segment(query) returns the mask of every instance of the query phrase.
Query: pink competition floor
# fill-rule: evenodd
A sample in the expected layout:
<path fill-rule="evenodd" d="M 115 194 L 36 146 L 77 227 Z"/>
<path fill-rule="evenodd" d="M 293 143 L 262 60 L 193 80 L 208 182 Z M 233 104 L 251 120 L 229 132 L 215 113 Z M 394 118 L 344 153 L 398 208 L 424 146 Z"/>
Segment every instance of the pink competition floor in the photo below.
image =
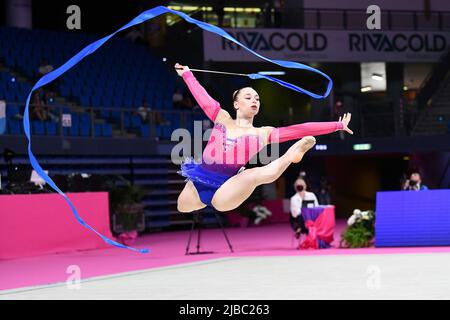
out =
<path fill-rule="evenodd" d="M 75 265 L 80 267 L 82 279 L 140 270 L 162 267 L 226 257 L 324 255 L 422 253 L 441 252 L 450 252 L 450 247 L 383 248 L 351 249 L 332 248 L 324 250 L 315 250 L 303 251 L 295 249 L 295 243 L 289 224 L 282 223 L 269 225 L 255 226 L 248 228 L 230 228 L 226 229 L 235 253 L 230 253 L 226 242 L 220 229 L 212 229 L 202 230 L 201 251 L 214 251 L 214 254 L 200 255 L 185 255 L 189 231 L 182 231 L 158 233 L 143 236 L 138 239 L 134 246 L 139 248 L 148 247 L 152 252 L 148 254 L 141 254 L 132 252 L 128 250 L 114 248 L 98 250 L 72 252 L 10 260 L 0 260 L 0 290 L 65 282 L 69 275 L 66 273 L 68 266 Z M 344 225 L 341 221 L 336 229 L 335 236 L 335 246 L 338 242 Z M 191 252 L 196 252 L 196 231 L 191 243 Z"/>

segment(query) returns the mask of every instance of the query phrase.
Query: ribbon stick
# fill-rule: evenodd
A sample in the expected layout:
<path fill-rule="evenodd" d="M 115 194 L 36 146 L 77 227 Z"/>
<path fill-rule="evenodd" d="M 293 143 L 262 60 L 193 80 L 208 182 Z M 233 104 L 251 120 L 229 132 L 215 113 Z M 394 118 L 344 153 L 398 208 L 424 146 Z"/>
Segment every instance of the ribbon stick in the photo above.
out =
<path fill-rule="evenodd" d="M 205 31 L 214 33 L 235 43 L 251 53 L 268 62 L 287 68 L 307 70 L 321 75 L 328 80 L 328 86 L 326 92 L 322 95 L 313 93 L 305 89 L 281 80 L 268 76 L 257 74 L 247 74 L 252 79 L 265 79 L 279 84 L 295 91 L 306 94 L 317 99 L 323 99 L 330 93 L 332 86 L 332 81 L 330 77 L 320 71 L 306 65 L 297 62 L 278 60 L 271 60 L 253 51 L 235 39 L 224 30 L 216 26 L 194 19 L 182 12 L 176 11 L 163 6 L 159 6 L 141 13 L 127 24 L 111 34 L 100 39 L 88 45 L 62 65 L 49 73 L 41 77 L 33 87 L 27 98 L 24 114 L 23 122 L 24 130 L 28 143 L 28 153 L 31 165 L 34 169 L 46 182 L 50 186 L 63 197 L 68 204 L 78 222 L 85 227 L 95 233 L 107 243 L 120 248 L 124 248 L 143 253 L 149 253 L 148 249 L 137 249 L 129 247 L 109 239 L 98 232 L 90 226 L 79 216 L 75 207 L 66 195 L 58 187 L 49 176 L 45 173 L 32 152 L 32 148 L 29 117 L 29 105 L 33 92 L 53 81 L 72 68 L 86 57 L 93 53 L 117 33 L 134 26 L 166 13 L 171 13 L 177 15 L 186 21 L 196 25 Z"/>

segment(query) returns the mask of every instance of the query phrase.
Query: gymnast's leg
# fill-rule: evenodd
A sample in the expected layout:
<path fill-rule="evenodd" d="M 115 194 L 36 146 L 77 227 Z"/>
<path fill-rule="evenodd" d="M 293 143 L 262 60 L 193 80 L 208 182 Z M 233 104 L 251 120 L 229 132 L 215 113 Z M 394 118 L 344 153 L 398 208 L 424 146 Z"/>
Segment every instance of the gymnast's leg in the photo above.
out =
<path fill-rule="evenodd" d="M 235 209 L 245 201 L 252 193 L 258 185 L 271 183 L 278 179 L 291 163 L 296 163 L 300 162 L 306 152 L 315 145 L 315 138 L 311 136 L 303 138 L 292 146 L 289 149 L 284 155 L 267 165 L 260 167 L 246 170 L 232 177 L 223 184 L 216 192 L 211 202 L 215 209 L 219 211 L 227 211 Z"/>
<path fill-rule="evenodd" d="M 192 181 L 188 181 L 179 196 L 177 202 L 177 207 L 178 211 L 183 213 L 187 213 L 205 208 L 207 206 L 201 202 L 199 195 Z"/>

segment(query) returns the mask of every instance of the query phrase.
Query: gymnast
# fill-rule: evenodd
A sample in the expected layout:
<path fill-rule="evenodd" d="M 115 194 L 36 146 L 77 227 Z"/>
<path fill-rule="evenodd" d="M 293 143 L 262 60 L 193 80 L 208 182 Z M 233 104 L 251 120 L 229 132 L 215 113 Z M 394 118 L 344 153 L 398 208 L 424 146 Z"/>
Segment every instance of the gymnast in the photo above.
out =
<path fill-rule="evenodd" d="M 274 182 L 288 167 L 292 163 L 297 163 L 301 161 L 306 152 L 314 146 L 316 141 L 313 136 L 327 134 L 340 130 L 353 134 L 348 125 L 351 119 L 351 113 L 346 113 L 336 122 L 313 122 L 293 125 L 286 127 L 276 128 L 267 126 L 258 128 L 253 126 L 253 119 L 258 113 L 260 105 L 260 99 L 258 94 L 252 87 L 245 87 L 235 91 L 233 95 L 233 105 L 236 112 L 236 119 L 232 118 L 228 112 L 221 108 L 219 103 L 213 99 L 199 83 L 188 66 L 183 66 L 177 63 L 175 67 L 176 72 L 181 76 L 195 99 L 206 115 L 214 124 L 209 140 L 203 152 L 202 160 L 198 162 L 191 158 L 187 158 L 182 164 L 180 174 L 187 178 L 187 183 L 178 198 L 177 205 L 178 211 L 186 213 L 201 209 L 210 206 L 219 211 L 230 211 L 242 204 L 252 193 L 257 186 Z M 268 164 L 260 167 L 245 170 L 244 165 L 267 144 L 278 143 L 302 138 L 291 146 L 285 154 Z"/>

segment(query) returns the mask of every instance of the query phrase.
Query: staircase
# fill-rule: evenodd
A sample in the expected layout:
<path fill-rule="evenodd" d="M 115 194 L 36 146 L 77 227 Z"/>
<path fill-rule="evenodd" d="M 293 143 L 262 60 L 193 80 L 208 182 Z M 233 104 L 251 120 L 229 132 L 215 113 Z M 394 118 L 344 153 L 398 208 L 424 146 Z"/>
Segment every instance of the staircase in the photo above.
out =
<path fill-rule="evenodd" d="M 430 106 L 427 106 L 419 118 L 413 130 L 412 135 L 432 135 L 445 134 L 449 133 L 450 113 L 450 70 L 446 75 L 438 90 L 433 96 Z"/>

